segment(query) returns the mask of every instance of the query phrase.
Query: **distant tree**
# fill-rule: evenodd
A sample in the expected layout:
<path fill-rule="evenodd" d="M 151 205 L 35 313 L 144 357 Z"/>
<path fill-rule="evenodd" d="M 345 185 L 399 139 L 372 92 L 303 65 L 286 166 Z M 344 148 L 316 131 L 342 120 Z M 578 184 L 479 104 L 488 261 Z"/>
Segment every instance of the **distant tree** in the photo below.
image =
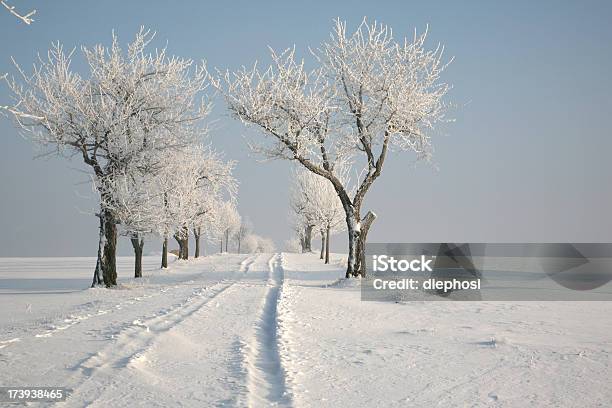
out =
<path fill-rule="evenodd" d="M 389 149 L 414 152 L 418 158 L 428 159 L 431 155 L 431 133 L 437 124 L 446 120 L 443 99 L 450 87 L 439 79 L 447 64 L 442 61 L 443 46 L 428 51 L 425 47 L 426 32 L 410 39 L 394 40 L 390 27 L 375 23 L 371 24 L 364 20 L 355 32 L 347 34 L 346 23 L 337 19 L 329 40 L 313 51 L 315 70 L 308 71 L 303 61 L 296 58 L 294 48 L 278 53 L 272 51 L 273 65 L 262 70 L 256 66 L 226 73 L 213 82 L 225 95 L 230 111 L 245 124 L 258 127 L 271 143 L 254 145 L 254 149 L 266 157 L 296 161 L 308 170 L 329 180 L 341 200 L 345 215 L 349 246 L 346 277 L 365 274 L 365 240 L 375 216 L 371 211 L 362 217 L 362 206 L 367 193 L 381 174 Z M 338 178 L 336 164 L 352 162 L 354 173 L 361 175 L 353 194 L 349 194 L 349 187 Z"/>
<path fill-rule="evenodd" d="M 312 235 L 313 231 L 317 225 L 317 220 L 314 218 L 314 214 L 311 209 L 307 194 L 300 184 L 298 179 L 294 176 L 294 182 L 291 187 L 289 203 L 290 207 L 290 212 L 289 217 L 301 247 L 303 253 L 308 253 L 312 251 Z"/>
<path fill-rule="evenodd" d="M 341 229 L 344 219 L 344 211 L 341 202 L 332 185 L 328 180 L 309 171 L 302 170 L 294 172 L 292 191 L 291 195 L 293 208 L 299 208 L 302 214 L 303 218 L 308 219 L 313 226 L 320 232 L 322 244 L 321 253 L 321 259 L 325 259 L 325 263 L 329 263 L 329 251 L 331 234 Z M 338 177 L 344 181 L 346 178 L 343 174 Z"/>
<path fill-rule="evenodd" d="M 200 254 L 201 243 L 201 237 L 204 230 L 210 237 L 214 235 L 216 229 L 215 224 L 220 211 L 215 211 L 216 208 L 221 207 L 224 200 L 234 201 L 237 188 L 237 183 L 232 174 L 234 165 L 233 161 L 223 161 L 220 156 L 209 149 L 202 149 L 199 155 L 198 163 L 199 167 L 195 176 L 195 193 L 197 196 L 195 203 L 194 215 L 191 223 L 195 241 L 195 252 L 194 257 L 198 258 Z"/>
<path fill-rule="evenodd" d="M 246 236 L 252 232 L 253 228 L 252 224 L 248 218 L 242 218 L 241 222 L 239 226 L 234 233 L 234 237 L 236 241 L 237 245 L 237 252 L 241 254 L 241 246 L 242 242 Z"/>
<path fill-rule="evenodd" d="M 299 213 L 297 207 L 291 206 L 291 210 L 289 216 L 290 222 L 294 231 L 296 239 L 299 243 L 302 253 L 308 253 L 312 251 L 312 232 L 315 226 L 315 225 L 312 221 L 307 219 L 301 211 L 301 209 Z"/>
<path fill-rule="evenodd" d="M 297 238 L 293 237 L 285 241 L 284 246 L 284 251 L 289 252 L 296 253 L 301 251 L 301 249 L 299 241 Z"/>
<path fill-rule="evenodd" d="M 218 209 L 216 218 L 217 226 L 217 231 L 219 231 L 219 237 L 221 244 L 220 252 L 223 252 L 223 245 L 225 242 L 225 252 L 228 252 L 229 248 L 229 238 L 239 229 L 241 222 L 241 218 L 233 202 L 231 201 L 227 201 L 220 204 Z"/>
<path fill-rule="evenodd" d="M 244 248 L 247 253 L 270 253 L 275 251 L 275 247 L 274 242 L 270 239 L 262 237 L 256 234 L 248 234 L 244 239 Z"/>
<path fill-rule="evenodd" d="M 276 248 L 274 243 L 271 239 L 259 237 L 258 248 L 258 252 L 265 253 L 270 253 L 274 252 Z"/>

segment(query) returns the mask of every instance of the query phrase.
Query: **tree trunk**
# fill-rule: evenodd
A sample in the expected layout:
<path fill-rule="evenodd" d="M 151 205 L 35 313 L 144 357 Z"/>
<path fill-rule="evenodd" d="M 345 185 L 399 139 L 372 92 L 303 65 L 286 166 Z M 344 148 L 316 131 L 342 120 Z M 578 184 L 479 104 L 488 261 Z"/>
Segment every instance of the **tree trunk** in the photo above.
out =
<path fill-rule="evenodd" d="M 306 244 L 304 236 L 300 236 L 300 240 L 301 252 L 304 253 L 306 252 Z"/>
<path fill-rule="evenodd" d="M 104 211 L 104 232 L 105 238 L 102 261 L 102 268 L 104 283 L 106 287 L 112 287 L 117 285 L 116 257 L 117 227 L 113 215 L 108 211 Z"/>
<path fill-rule="evenodd" d="M 330 243 L 330 227 L 328 226 L 326 230 L 326 238 L 325 243 L 326 247 L 325 250 L 325 264 L 329 264 Z"/>
<path fill-rule="evenodd" d="M 177 234 L 175 234 L 174 237 L 177 242 L 178 246 L 179 244 L 178 256 L 179 260 L 185 259 L 184 256 L 185 251 L 184 244 L 185 240 L 182 238 Z"/>
<path fill-rule="evenodd" d="M 166 231 L 165 230 L 164 237 L 162 248 L 162 256 L 161 267 L 163 268 L 167 268 L 168 266 L 168 232 Z M 168 203 L 168 193 L 164 192 L 163 196 L 164 200 L 164 211 L 167 211 Z"/>
<path fill-rule="evenodd" d="M 361 228 L 359 240 L 357 244 L 356 269 L 358 273 L 363 277 L 367 276 L 366 275 L 366 266 L 365 249 L 367 241 L 367 235 L 371 226 L 371 225 L 376 218 L 376 216 L 373 212 L 369 211 L 368 212 L 361 222 Z"/>
<path fill-rule="evenodd" d="M 135 273 L 134 278 L 142 278 L 142 258 L 144 243 L 144 239 L 139 237 L 139 234 L 134 234 L 130 239 L 134 250 L 135 260 Z"/>
<path fill-rule="evenodd" d="M 179 246 L 178 257 L 179 260 L 181 260 L 183 255 L 182 241 L 180 237 L 175 232 L 174 237 L 174 238 Z"/>
<path fill-rule="evenodd" d="M 199 257 L 200 253 L 200 243 L 201 229 L 199 226 L 198 228 L 194 228 L 193 233 L 194 233 L 195 243 L 195 252 L 194 257 L 197 258 Z"/>
<path fill-rule="evenodd" d="M 320 231 L 321 237 L 321 244 L 320 259 L 324 259 L 325 249 L 325 242 L 326 240 L 325 235 L 325 231 L 323 230 Z"/>
<path fill-rule="evenodd" d="M 188 261 L 189 257 L 189 230 L 187 227 L 183 227 L 183 240 L 184 244 L 183 245 L 184 250 L 183 259 Z"/>
<path fill-rule="evenodd" d="M 359 238 L 359 231 L 360 225 L 358 216 L 356 217 L 352 205 L 345 205 L 346 220 L 347 226 L 349 248 L 348 249 L 347 269 L 345 277 L 349 278 L 352 276 L 357 276 L 356 261 L 356 249 Z"/>
<path fill-rule="evenodd" d="M 227 254 L 228 250 L 229 234 L 229 230 L 228 228 L 225 232 L 225 251 Z"/>
<path fill-rule="evenodd" d="M 313 226 L 310 225 L 305 227 L 304 234 L 304 247 L 302 252 L 312 252 L 312 248 L 311 244 L 312 240 L 312 234 Z"/>
<path fill-rule="evenodd" d="M 99 222 L 99 241 L 97 257 L 96 267 L 94 271 L 93 279 L 91 287 L 94 287 L 103 283 L 102 276 L 103 251 L 105 239 L 104 226 L 102 214 L 98 214 Z"/>
<path fill-rule="evenodd" d="M 220 253 L 223 253 L 223 238 L 221 238 L 220 241 Z"/>
<path fill-rule="evenodd" d="M 168 238 L 169 237 L 165 236 L 164 237 L 162 248 L 162 256 L 161 267 L 163 268 L 167 268 L 168 266 Z"/>
<path fill-rule="evenodd" d="M 184 238 L 183 240 L 182 238 L 183 246 L 182 244 L 183 251 L 183 255 L 182 259 L 187 260 L 189 259 L 189 238 Z"/>
<path fill-rule="evenodd" d="M 189 244 L 189 231 L 187 227 L 182 227 L 180 232 L 174 234 L 174 237 L 177 242 L 179 246 L 179 259 L 187 260 L 189 256 L 189 252 L 188 248 Z"/>

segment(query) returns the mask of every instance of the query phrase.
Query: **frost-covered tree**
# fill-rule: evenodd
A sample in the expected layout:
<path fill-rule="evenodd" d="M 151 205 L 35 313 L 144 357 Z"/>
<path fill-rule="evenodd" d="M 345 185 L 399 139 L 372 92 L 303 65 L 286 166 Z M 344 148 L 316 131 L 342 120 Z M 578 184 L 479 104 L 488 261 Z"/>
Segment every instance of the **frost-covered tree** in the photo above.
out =
<path fill-rule="evenodd" d="M 329 263 L 329 253 L 330 237 L 332 233 L 340 230 L 344 220 L 344 211 L 340 200 L 332 184 L 327 179 L 307 170 L 301 170 L 295 172 L 293 176 L 293 184 L 291 190 L 291 196 L 292 208 L 299 208 L 304 219 L 308 219 L 321 234 L 322 247 L 321 250 L 321 259 L 325 259 L 325 263 Z M 340 176 L 341 181 L 346 177 Z"/>
<path fill-rule="evenodd" d="M 79 157 L 88 168 L 97 186 L 114 174 L 123 174 L 134 168 L 133 161 L 143 156 L 143 150 L 151 154 L 180 148 L 192 142 L 191 135 L 197 134 L 194 128 L 208 112 L 209 107 L 200 96 L 206 85 L 207 73 L 190 60 L 168 55 L 165 48 L 147 52 L 154 35 L 142 28 L 125 52 L 120 46 L 117 37 L 113 34 L 111 46 L 97 45 L 92 48 L 81 48 L 89 70 L 86 76 L 82 76 L 71 68 L 72 52 L 66 53 L 60 43 L 54 45 L 45 59 L 40 59 L 29 75 L 19 67 L 20 79 L 7 79 L 15 102 L 8 107 L 23 134 L 55 154 L 66 158 Z M 117 215 L 111 210 L 101 205 L 99 214 L 101 218 L 100 251 L 96 269 L 103 272 L 104 284 L 108 287 L 116 285 L 115 253 L 117 234 Z M 100 202 L 111 201 L 108 197 L 101 197 Z"/>
<path fill-rule="evenodd" d="M 301 248 L 300 243 L 298 239 L 294 237 L 292 237 L 284 242 L 284 251 L 289 252 L 295 253 L 300 252 Z"/>
<path fill-rule="evenodd" d="M 249 219 L 245 217 L 241 221 L 239 226 L 234 233 L 234 237 L 236 241 L 237 247 L 237 253 L 241 253 L 242 249 L 242 243 L 245 237 L 251 233 L 253 229 L 253 226 Z"/>
<path fill-rule="evenodd" d="M 250 253 L 270 253 L 275 251 L 275 247 L 274 242 L 270 239 L 262 237 L 256 234 L 248 234 L 244 239 L 244 245 L 243 245 L 245 252 Z"/>
<path fill-rule="evenodd" d="M 142 277 L 142 259 L 145 235 L 155 232 L 161 220 L 162 210 L 160 202 L 159 192 L 156 188 L 155 172 L 147 167 L 140 169 L 126 169 L 109 174 L 102 178 L 95 180 L 95 185 L 101 197 L 101 207 L 115 215 L 116 222 L 121 226 L 122 233 L 129 238 L 134 251 L 135 261 L 135 278 Z M 100 280 L 100 276 L 94 277 L 94 286 Z"/>
<path fill-rule="evenodd" d="M 237 188 L 237 183 L 232 174 L 234 165 L 233 161 L 223 161 L 221 157 L 210 149 L 201 148 L 198 161 L 199 167 L 195 179 L 196 206 L 192 223 L 192 229 L 195 241 L 195 258 L 199 258 L 201 245 L 200 244 L 202 233 L 206 232 L 208 237 L 213 237 L 216 231 L 217 218 L 220 212 L 214 210 L 219 207 L 224 200 L 234 200 Z"/>
<path fill-rule="evenodd" d="M 308 204 L 305 195 L 301 194 L 301 191 L 295 189 L 291 192 L 290 199 L 290 211 L 289 218 L 300 244 L 303 253 L 308 253 L 312 251 L 312 233 L 318 222 L 314 218 L 312 213 L 308 209 Z"/>
<path fill-rule="evenodd" d="M 220 204 L 217 210 L 216 222 L 217 224 L 218 238 L 220 241 L 220 252 L 223 252 L 223 246 L 225 243 L 225 252 L 228 252 L 229 248 L 229 238 L 239 229 L 241 222 L 241 218 L 233 201 L 227 201 Z"/>
<path fill-rule="evenodd" d="M 274 242 L 270 239 L 269 238 L 259 237 L 258 242 L 258 252 L 265 253 L 271 253 L 275 251 L 276 249 Z"/>
<path fill-rule="evenodd" d="M 431 136 L 436 124 L 445 120 L 445 106 L 443 99 L 450 87 L 439 79 L 446 66 L 442 59 L 443 46 L 429 50 L 425 48 L 426 32 L 411 39 L 395 40 L 389 27 L 375 22 L 369 24 L 365 19 L 354 33 L 347 33 L 346 23 L 337 19 L 329 40 L 313 51 L 315 70 L 308 70 L 304 62 L 296 58 L 294 48 L 278 53 L 272 51 L 272 65 L 262 70 L 256 66 L 223 75 L 214 83 L 224 93 L 231 112 L 246 124 L 259 128 L 269 142 L 256 145 L 255 149 L 268 157 L 296 161 L 310 171 L 328 179 L 332 184 L 342 203 L 348 232 L 349 253 L 346 277 L 362 275 L 365 271 L 364 248 L 366 237 L 375 216 L 371 211 L 362 217 L 363 201 L 375 180 L 381 175 L 389 149 L 414 152 L 418 158 L 429 158 L 431 154 Z M 338 177 L 336 167 L 339 162 L 353 162 L 353 173 L 361 175 L 352 194 Z"/>
<path fill-rule="evenodd" d="M 302 170 L 294 172 L 292 192 L 292 202 L 299 202 L 304 217 L 309 219 L 314 225 L 317 230 L 320 231 L 322 244 L 321 253 L 321 259 L 325 258 L 325 263 L 329 263 L 329 250 L 331 234 L 342 229 L 342 225 L 344 220 L 344 210 L 341 202 L 332 184 L 327 179 L 307 170 Z M 345 177 L 339 175 L 339 179 L 345 180 Z"/>
<path fill-rule="evenodd" d="M 200 241 L 203 231 L 209 230 L 208 235 L 212 234 L 211 229 L 215 227 L 217 217 L 219 213 L 216 209 L 221 206 L 224 199 L 233 199 L 236 189 L 236 182 L 232 174 L 234 162 L 226 162 L 210 148 L 200 144 L 196 144 L 175 152 L 168 159 L 158 179 L 163 215 L 158 231 L 164 240 L 162 251 L 162 267 L 167 267 L 168 236 L 173 235 L 179 246 L 179 259 L 188 259 L 189 255 L 188 241 L 191 231 L 194 235 L 196 246 L 196 258 L 200 255 Z"/>
<path fill-rule="evenodd" d="M 159 174 L 156 178 L 157 188 L 159 192 L 161 209 L 161 217 L 157 232 L 162 238 L 162 268 L 168 267 L 167 258 L 169 246 L 169 240 L 172 236 L 179 245 L 178 259 L 188 259 L 188 241 L 190 224 L 194 219 L 197 204 L 196 179 L 199 168 L 198 148 L 184 148 L 172 152 L 166 156 L 165 162 Z"/>

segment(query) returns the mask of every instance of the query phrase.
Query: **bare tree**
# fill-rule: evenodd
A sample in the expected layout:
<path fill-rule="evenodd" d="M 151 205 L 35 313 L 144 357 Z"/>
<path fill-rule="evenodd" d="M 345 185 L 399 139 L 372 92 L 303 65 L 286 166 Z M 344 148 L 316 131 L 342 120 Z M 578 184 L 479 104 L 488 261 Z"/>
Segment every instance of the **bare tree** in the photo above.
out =
<path fill-rule="evenodd" d="M 346 277 L 364 275 L 364 244 L 375 215 L 370 211 L 362 218 L 362 204 L 373 183 L 381 174 L 389 149 L 415 152 L 418 158 L 428 159 L 431 154 L 430 135 L 436 124 L 445 120 L 446 107 L 442 100 L 450 88 L 439 80 L 446 65 L 442 60 L 443 46 L 428 51 L 425 47 L 426 32 L 409 40 L 395 41 L 390 28 L 381 24 L 369 24 L 365 19 L 353 34 L 347 34 L 345 22 L 337 20 L 329 40 L 312 52 L 317 68 L 308 72 L 303 61 L 296 60 L 294 48 L 280 53 L 272 52 L 273 65 L 264 70 L 255 67 L 224 74 L 213 82 L 224 93 L 231 112 L 246 124 L 256 126 L 266 135 L 271 143 L 254 145 L 254 149 L 268 157 L 297 161 L 308 170 L 330 180 L 342 203 L 348 232 L 349 253 Z M 337 177 L 336 164 L 351 162 L 359 176 L 353 194 L 349 194 L 349 188 Z"/>
<path fill-rule="evenodd" d="M 80 157 L 91 173 L 98 186 L 112 175 L 125 173 L 143 150 L 153 152 L 174 149 L 190 143 L 190 135 L 195 135 L 194 126 L 208 113 L 209 105 L 201 101 L 200 94 L 206 87 L 206 74 L 202 68 L 194 66 L 191 60 L 168 56 L 164 48 L 149 54 L 146 50 L 154 35 L 142 28 L 124 54 L 114 33 L 111 47 L 100 45 L 91 48 L 81 48 L 89 68 L 89 78 L 83 78 L 71 69 L 72 52 L 65 53 L 61 44 L 54 45 L 45 59 L 40 59 L 30 76 L 20 68 L 21 80 L 7 80 L 14 98 L 14 104 L 8 108 L 23 134 L 42 146 L 50 148 L 49 153 L 69 158 Z M 104 284 L 108 287 L 116 285 L 115 253 L 117 234 L 117 218 L 113 211 L 101 205 L 99 215 L 101 219 L 99 254 L 96 270 L 103 273 Z M 110 197 L 101 197 L 100 203 L 112 201 Z"/>

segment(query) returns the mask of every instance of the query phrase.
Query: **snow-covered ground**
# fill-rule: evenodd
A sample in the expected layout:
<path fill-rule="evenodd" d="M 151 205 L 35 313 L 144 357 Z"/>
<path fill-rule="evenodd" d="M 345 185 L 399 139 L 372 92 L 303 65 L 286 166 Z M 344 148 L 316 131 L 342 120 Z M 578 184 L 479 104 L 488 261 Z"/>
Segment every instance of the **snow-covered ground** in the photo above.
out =
<path fill-rule="evenodd" d="M 173 262 L 167 271 L 159 270 L 159 257 L 145 257 L 145 278 L 133 280 L 131 258 L 119 258 L 120 286 L 114 290 L 88 289 L 93 258 L 0 258 L 0 386 L 64 386 L 74 390 L 69 399 L 57 406 L 133 407 L 176 406 L 293 406 L 310 407 L 451 406 L 566 407 L 608 406 L 612 400 L 611 370 L 612 334 L 612 302 L 409 302 L 405 303 L 361 302 L 358 281 L 337 281 L 344 268 L 339 255 L 334 257 L 331 265 L 323 265 L 315 254 L 214 255 L 196 260 Z"/>

